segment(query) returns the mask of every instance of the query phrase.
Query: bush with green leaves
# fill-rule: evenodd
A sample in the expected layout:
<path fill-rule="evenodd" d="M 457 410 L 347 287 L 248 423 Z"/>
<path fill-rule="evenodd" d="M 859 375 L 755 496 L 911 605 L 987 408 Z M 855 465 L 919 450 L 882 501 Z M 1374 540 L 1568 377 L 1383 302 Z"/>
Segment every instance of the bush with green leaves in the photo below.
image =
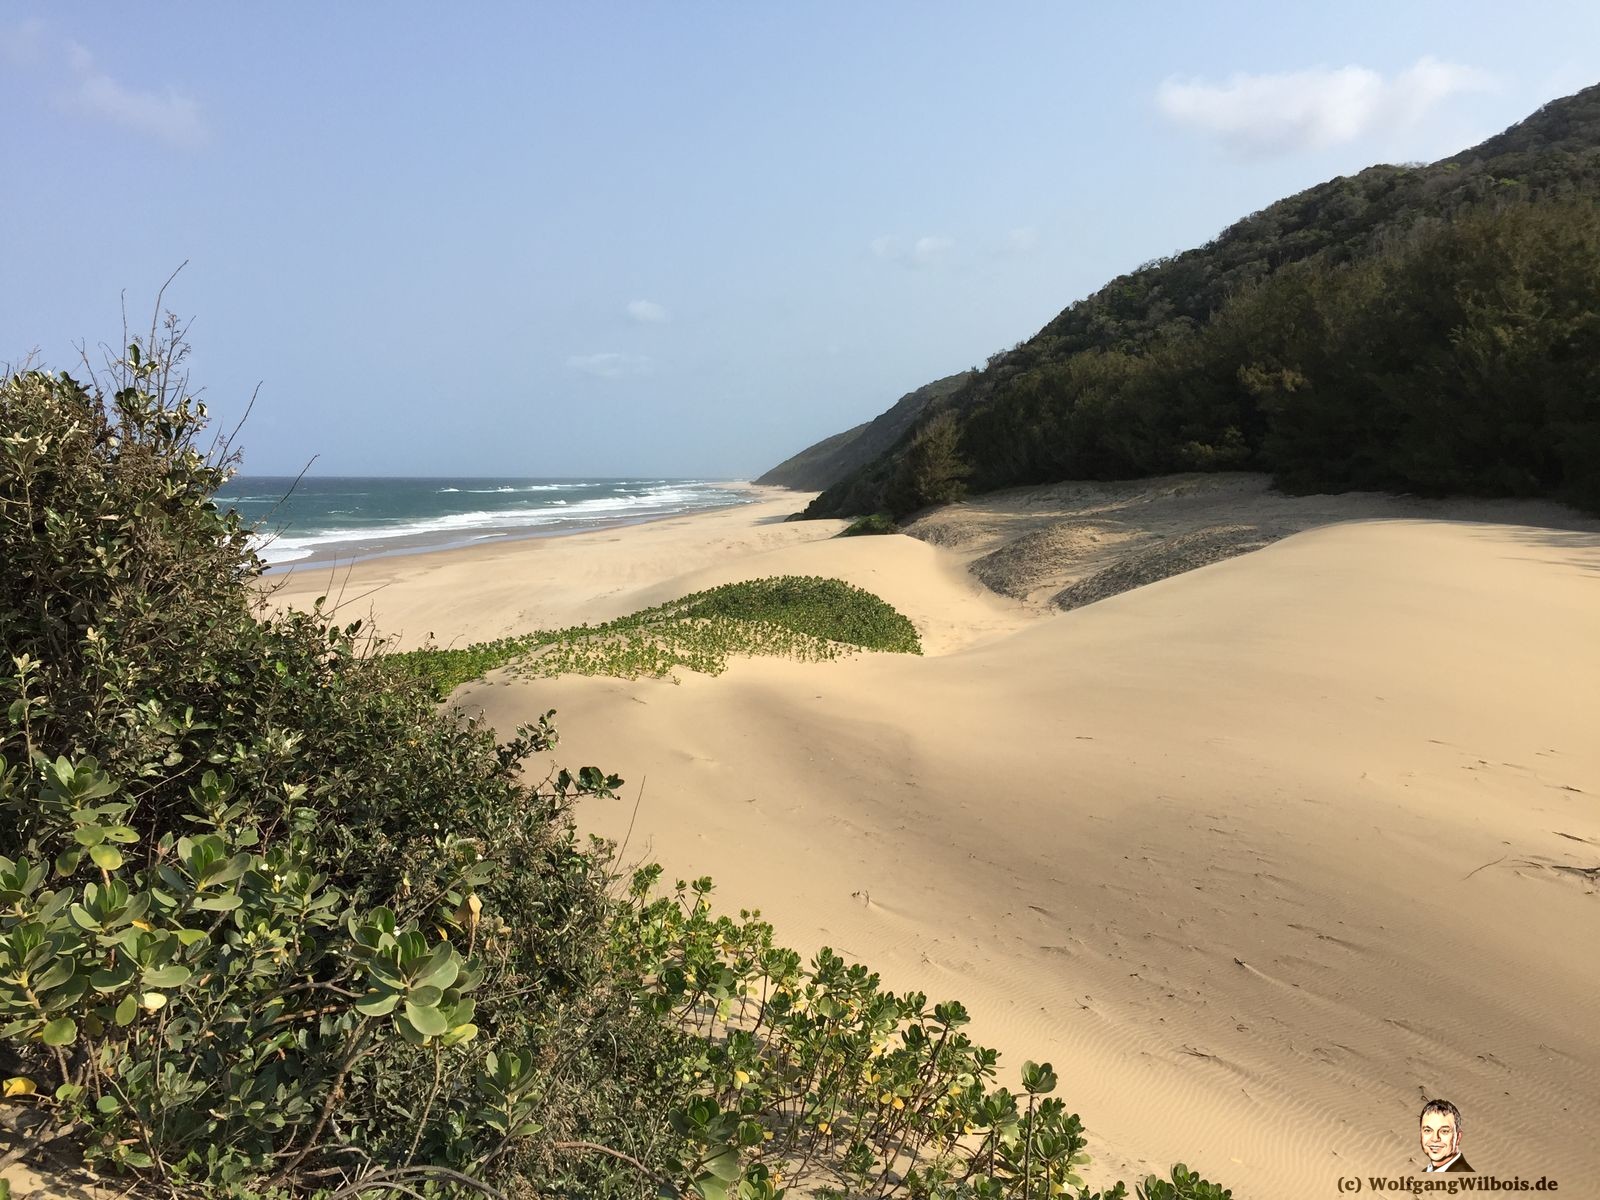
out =
<path fill-rule="evenodd" d="M 349 627 L 333 626 L 320 612 L 266 616 L 251 585 L 261 568 L 236 517 L 211 499 L 227 475 L 226 448 L 198 446 L 206 411 L 181 390 L 181 348 L 134 342 L 104 387 L 52 372 L 23 371 L 0 383 L 0 665 L 0 872 L 0 1030 L 11 1102 L 31 1109 L 37 1139 L 67 1137 L 91 1164 L 134 1172 L 160 1188 L 310 1189 L 371 1163 L 462 1165 L 503 1180 L 537 1159 L 547 1177 L 603 1189 L 608 1170 L 556 1146 L 579 1130 L 647 1129 L 643 1115 L 671 1097 L 650 1085 L 660 1035 L 603 963 L 609 876 L 571 826 L 577 797 L 606 794 L 620 782 L 591 767 L 525 784 L 523 766 L 556 743 L 548 716 L 500 746 L 488 729 L 445 712 Z M 542 1118 L 510 1123 L 495 1071 L 523 1062 Z"/>
<path fill-rule="evenodd" d="M 0 743 L 0 1077 L 23 1137 L 0 1164 L 55 1144 L 138 1195 L 344 1198 L 363 1192 L 776 1200 L 797 1182 L 851 1196 L 1028 1198 L 1076 1186 L 1083 1130 L 1056 1098 L 1050 1068 L 1028 1066 L 1020 1094 L 996 1086 L 997 1056 L 967 1040 L 961 1006 L 883 992 L 872 974 L 825 951 L 805 965 L 752 914 L 735 921 L 711 913 L 708 881 L 656 898 L 652 870 L 620 887 L 607 848 L 577 835 L 574 806 L 614 795 L 622 781 L 592 766 L 571 773 L 546 763 L 558 740 L 550 712 L 501 743 L 484 726 L 437 705 L 432 687 L 353 626 L 334 625 L 323 612 L 268 614 L 251 585 L 262 568 L 238 519 L 212 499 L 229 470 L 226 446 L 199 448 L 206 412 L 182 388 L 180 345 L 153 332 L 112 365 L 106 385 L 30 370 L 0 382 Z M 914 643 L 914 632 L 833 580 L 774 580 L 683 598 L 640 624 L 762 623 L 796 638 Z M 1151 1200 L 1225 1197 L 1182 1173 L 1144 1185 Z M 812 621 L 844 594 L 850 620 Z"/>
<path fill-rule="evenodd" d="M 890 513 L 881 512 L 858 518 L 835 536 L 842 537 L 896 534 L 901 530 Z"/>
<path fill-rule="evenodd" d="M 1081 1119 L 1053 1095 L 1059 1080 L 1051 1064 L 1023 1063 L 1019 1092 L 997 1084 L 999 1055 L 962 1032 L 971 1019 L 959 1001 L 930 1004 L 925 994 L 887 992 L 876 974 L 824 948 L 808 961 L 773 942 L 773 929 L 755 912 L 719 916 L 711 906 L 712 880 L 678 881 L 670 893 L 656 894 L 662 869 L 651 865 L 636 872 L 612 933 L 619 972 L 640 982 L 640 1004 L 685 1035 L 679 1057 L 698 1094 L 687 1110 L 674 1116 L 674 1129 L 688 1139 L 692 1156 L 675 1164 L 694 1173 L 694 1189 L 707 1200 L 769 1200 L 783 1188 L 837 1200 L 902 1197 L 912 1200 L 1018 1200 L 1068 1194 L 1087 1200 L 1122 1200 L 1125 1187 L 1091 1194 L 1078 1172 L 1089 1160 Z M 1150 1177 L 1137 1187 L 1141 1200 L 1226 1200 L 1230 1194 L 1178 1165 L 1167 1182 Z"/>

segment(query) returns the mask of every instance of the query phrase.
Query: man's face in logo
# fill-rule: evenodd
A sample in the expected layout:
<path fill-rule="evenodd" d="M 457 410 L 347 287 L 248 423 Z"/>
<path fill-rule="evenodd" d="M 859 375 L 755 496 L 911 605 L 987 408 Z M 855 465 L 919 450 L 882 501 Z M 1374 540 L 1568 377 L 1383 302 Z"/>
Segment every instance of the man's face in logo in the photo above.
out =
<path fill-rule="evenodd" d="M 1428 1112 L 1421 1117 L 1420 1141 L 1422 1150 L 1435 1168 L 1452 1157 L 1458 1152 L 1460 1137 L 1454 1117 L 1450 1113 Z"/>

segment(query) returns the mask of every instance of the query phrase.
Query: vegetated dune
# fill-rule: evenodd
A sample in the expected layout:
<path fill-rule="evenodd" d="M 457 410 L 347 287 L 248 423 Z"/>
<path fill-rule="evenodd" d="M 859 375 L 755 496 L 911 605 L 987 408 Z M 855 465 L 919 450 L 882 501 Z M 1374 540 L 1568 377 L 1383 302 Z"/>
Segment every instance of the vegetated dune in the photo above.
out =
<path fill-rule="evenodd" d="M 1466 1113 L 1466 1152 L 1480 1171 L 1582 1182 L 1600 1168 L 1600 1152 L 1582 1136 L 1600 1088 L 1600 1028 L 1593 1022 L 1599 852 L 1600 538 L 1588 531 L 1422 520 L 1364 521 L 1329 526 L 1072 611 L 1030 620 L 1023 604 L 982 595 L 939 549 L 884 537 L 782 547 L 635 590 L 638 599 L 783 569 L 838 575 L 890 598 L 922 626 L 930 656 L 865 655 L 838 664 L 740 661 L 723 677 L 660 681 L 489 679 L 459 696 L 505 729 L 550 706 L 559 709 L 562 762 L 599 765 L 628 777 L 627 799 L 586 813 L 589 826 L 684 877 L 713 874 L 725 906 L 760 905 L 786 941 L 809 952 L 824 943 L 877 967 L 891 984 L 966 1001 L 978 1037 L 1001 1047 L 1014 1070 L 1023 1055 L 1055 1061 L 1066 1099 L 1091 1128 L 1095 1178 L 1184 1160 L 1248 1198 L 1318 1194 L 1341 1177 L 1412 1170 L 1416 1115 L 1425 1097 L 1447 1096 Z"/>

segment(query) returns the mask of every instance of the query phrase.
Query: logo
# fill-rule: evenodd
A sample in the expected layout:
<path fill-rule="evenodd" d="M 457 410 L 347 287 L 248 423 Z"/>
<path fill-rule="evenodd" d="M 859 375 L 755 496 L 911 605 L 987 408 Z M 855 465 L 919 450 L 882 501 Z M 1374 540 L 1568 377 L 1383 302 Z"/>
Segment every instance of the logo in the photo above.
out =
<path fill-rule="evenodd" d="M 1461 1145 L 1463 1129 L 1461 1115 L 1456 1106 L 1447 1100 L 1435 1099 L 1429 1101 L 1423 1108 L 1419 1119 L 1420 1143 L 1426 1165 L 1422 1168 L 1425 1173 L 1447 1172 L 1460 1173 L 1473 1173 L 1473 1169 L 1461 1152 Z"/>
<path fill-rule="evenodd" d="M 1558 1192 L 1559 1182 L 1546 1176 L 1535 1179 L 1520 1176 L 1502 1177 L 1491 1174 L 1478 1174 L 1462 1153 L 1463 1121 L 1459 1109 L 1448 1100 L 1434 1099 L 1424 1105 L 1418 1121 L 1418 1135 L 1422 1158 L 1421 1172 L 1426 1178 L 1415 1176 L 1347 1176 L 1337 1179 L 1337 1191 L 1343 1194 L 1358 1194 L 1365 1190 L 1374 1193 L 1397 1193 L 1415 1196 L 1441 1194 L 1451 1196 L 1464 1192 L 1490 1192 L 1513 1191 Z"/>

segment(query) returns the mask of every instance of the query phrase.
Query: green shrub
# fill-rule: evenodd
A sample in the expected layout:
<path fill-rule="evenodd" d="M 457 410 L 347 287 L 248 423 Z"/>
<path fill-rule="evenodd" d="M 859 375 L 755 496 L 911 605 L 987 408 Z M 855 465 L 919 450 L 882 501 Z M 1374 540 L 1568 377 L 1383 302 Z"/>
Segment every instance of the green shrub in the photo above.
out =
<path fill-rule="evenodd" d="M 835 536 L 844 537 L 893 534 L 900 532 L 899 527 L 889 513 L 877 513 L 859 518 Z"/>
<path fill-rule="evenodd" d="M 236 518 L 211 500 L 229 468 L 197 451 L 205 408 L 173 389 L 179 353 L 132 346 L 106 388 L 35 370 L 0 383 L 0 637 L 0 706 L 0 1027 L 15 1092 L 45 1117 L 40 1136 L 69 1133 L 93 1166 L 128 1171 L 157 1187 L 302 1190 L 361 1161 L 435 1163 L 509 1179 L 581 1128 L 652 1137 L 651 1105 L 672 1106 L 652 1055 L 669 1043 L 605 967 L 608 874 L 571 828 L 571 804 L 619 784 L 592 767 L 524 785 L 520 768 L 556 742 L 548 718 L 498 746 L 489 730 L 438 711 L 430 694 L 319 613 L 262 618 L 250 584 L 260 567 Z M 612 1168 L 568 1154 L 543 1174 L 605 1193 Z M 518 1062 L 515 1096 L 501 1076 Z"/>

